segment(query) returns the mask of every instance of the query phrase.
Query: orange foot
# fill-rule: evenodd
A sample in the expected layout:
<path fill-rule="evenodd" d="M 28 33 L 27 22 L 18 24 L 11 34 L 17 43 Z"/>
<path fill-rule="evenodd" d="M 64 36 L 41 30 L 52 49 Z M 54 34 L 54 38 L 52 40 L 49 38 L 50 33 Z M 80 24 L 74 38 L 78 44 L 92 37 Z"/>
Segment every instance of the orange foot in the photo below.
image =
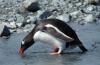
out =
<path fill-rule="evenodd" d="M 60 48 L 55 48 L 53 52 L 49 54 L 52 55 L 60 55 L 60 53 L 58 53 L 59 49 Z"/>

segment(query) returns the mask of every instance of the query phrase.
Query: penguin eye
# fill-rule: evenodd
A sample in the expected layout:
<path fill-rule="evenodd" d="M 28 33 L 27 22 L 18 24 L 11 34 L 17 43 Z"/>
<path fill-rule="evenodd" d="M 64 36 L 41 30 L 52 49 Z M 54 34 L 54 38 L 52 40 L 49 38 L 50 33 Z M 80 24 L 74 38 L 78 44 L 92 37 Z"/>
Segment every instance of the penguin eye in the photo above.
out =
<path fill-rule="evenodd" d="M 21 44 L 24 45 L 25 43 L 25 41 L 22 41 Z"/>

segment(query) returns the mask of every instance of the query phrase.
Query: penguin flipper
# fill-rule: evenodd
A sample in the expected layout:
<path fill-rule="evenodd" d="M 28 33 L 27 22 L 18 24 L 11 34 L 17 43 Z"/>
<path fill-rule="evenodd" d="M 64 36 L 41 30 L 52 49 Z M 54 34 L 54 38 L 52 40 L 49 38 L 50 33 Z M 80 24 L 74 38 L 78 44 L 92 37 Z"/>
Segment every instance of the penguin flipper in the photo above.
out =
<path fill-rule="evenodd" d="M 47 32 L 56 37 L 66 41 L 69 42 L 74 40 L 74 39 L 65 34 L 56 27 L 55 26 L 51 24 L 48 24 L 44 26 L 47 27 Z"/>

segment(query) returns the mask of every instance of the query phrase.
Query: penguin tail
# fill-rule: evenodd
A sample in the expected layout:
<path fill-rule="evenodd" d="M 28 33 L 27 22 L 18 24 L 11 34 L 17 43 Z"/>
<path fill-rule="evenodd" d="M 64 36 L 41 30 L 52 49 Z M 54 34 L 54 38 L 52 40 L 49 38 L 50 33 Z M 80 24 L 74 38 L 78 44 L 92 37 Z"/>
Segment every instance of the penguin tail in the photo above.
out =
<path fill-rule="evenodd" d="M 87 51 L 88 51 L 84 46 L 81 41 L 79 45 L 78 45 L 80 49 L 81 49 L 83 53 Z"/>
<path fill-rule="evenodd" d="M 80 40 L 76 41 L 77 40 L 71 42 L 67 42 L 66 44 L 66 48 L 71 47 L 69 46 L 73 47 L 76 46 L 74 47 L 78 46 L 82 51 L 83 54 L 84 52 L 88 51 Z"/>

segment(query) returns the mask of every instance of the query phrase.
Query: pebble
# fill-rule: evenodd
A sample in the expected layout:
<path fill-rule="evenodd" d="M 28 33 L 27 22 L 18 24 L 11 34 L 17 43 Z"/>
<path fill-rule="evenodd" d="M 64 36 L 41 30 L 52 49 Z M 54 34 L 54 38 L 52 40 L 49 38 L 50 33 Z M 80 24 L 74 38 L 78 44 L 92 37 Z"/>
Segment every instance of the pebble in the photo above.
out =
<path fill-rule="evenodd" d="M 95 16 L 94 16 L 91 14 L 90 14 L 88 15 L 84 18 L 85 23 L 86 22 L 94 22 L 95 20 Z"/>
<path fill-rule="evenodd" d="M 100 3 L 100 0 L 86 0 L 84 1 L 88 4 L 92 4 L 95 5 Z"/>
<path fill-rule="evenodd" d="M 92 5 L 88 5 L 87 7 L 83 9 L 85 13 L 89 13 L 90 14 L 91 13 L 92 15 L 92 11 L 96 10 L 96 6 Z"/>
<path fill-rule="evenodd" d="M 57 17 L 56 18 L 66 22 L 66 23 L 69 22 L 70 22 L 70 15 L 64 14 L 62 15 L 60 15 Z"/>
<path fill-rule="evenodd" d="M 53 14 L 51 13 L 53 12 L 46 10 L 48 11 L 44 11 L 39 17 L 41 19 L 46 19 Z"/>
<path fill-rule="evenodd" d="M 69 14 L 74 18 L 77 18 L 77 15 L 81 13 L 81 11 L 75 11 Z"/>
<path fill-rule="evenodd" d="M 23 22 L 24 21 L 24 17 L 21 15 L 20 14 L 16 14 L 15 16 L 16 18 L 16 22 L 19 23 Z"/>

